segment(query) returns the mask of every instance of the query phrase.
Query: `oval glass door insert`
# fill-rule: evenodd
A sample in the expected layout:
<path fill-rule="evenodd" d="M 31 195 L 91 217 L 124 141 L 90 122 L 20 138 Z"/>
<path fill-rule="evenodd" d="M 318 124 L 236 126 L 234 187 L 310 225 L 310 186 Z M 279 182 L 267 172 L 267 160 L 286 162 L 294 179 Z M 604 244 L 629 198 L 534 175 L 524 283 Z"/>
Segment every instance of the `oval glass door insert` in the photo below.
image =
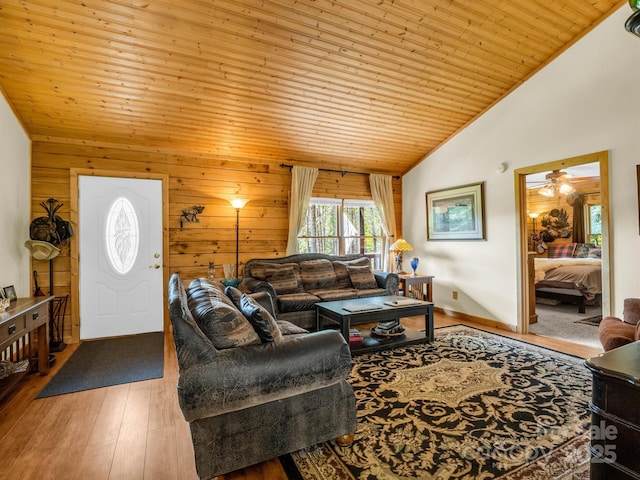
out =
<path fill-rule="evenodd" d="M 138 218 L 135 209 L 130 201 L 124 197 L 120 197 L 114 201 L 107 215 L 106 234 L 107 256 L 113 268 L 120 274 L 125 274 L 130 271 L 138 255 L 139 241 L 139 229 Z"/>

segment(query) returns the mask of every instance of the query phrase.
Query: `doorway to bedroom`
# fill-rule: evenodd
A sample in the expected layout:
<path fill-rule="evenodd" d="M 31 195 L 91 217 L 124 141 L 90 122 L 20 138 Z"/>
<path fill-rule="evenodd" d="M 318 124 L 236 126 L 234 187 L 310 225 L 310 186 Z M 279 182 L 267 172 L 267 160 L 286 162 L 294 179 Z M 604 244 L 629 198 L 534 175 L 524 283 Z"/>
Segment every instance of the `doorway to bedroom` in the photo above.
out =
<path fill-rule="evenodd" d="M 516 171 L 516 183 L 518 187 L 522 276 L 522 316 L 518 330 L 569 341 L 596 348 L 601 348 L 598 336 L 598 325 L 604 313 L 609 311 L 608 224 L 608 170 L 607 151 L 538 165 Z"/>

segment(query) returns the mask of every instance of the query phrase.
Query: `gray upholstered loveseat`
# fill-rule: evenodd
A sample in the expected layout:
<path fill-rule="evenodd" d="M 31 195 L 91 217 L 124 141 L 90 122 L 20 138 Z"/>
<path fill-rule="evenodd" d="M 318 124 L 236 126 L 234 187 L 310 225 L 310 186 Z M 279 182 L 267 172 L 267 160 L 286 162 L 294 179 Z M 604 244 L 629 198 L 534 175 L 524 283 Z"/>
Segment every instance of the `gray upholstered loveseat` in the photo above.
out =
<path fill-rule="evenodd" d="M 174 274 L 168 283 L 169 309 L 179 369 L 177 389 L 181 411 L 190 425 L 198 477 L 207 479 L 319 443 L 352 434 L 356 426 L 356 410 L 353 389 L 346 380 L 351 368 L 351 358 L 348 345 L 338 332 L 331 330 L 307 333 L 287 322 L 278 322 L 267 314 L 271 300 L 265 292 L 252 297 L 233 289 L 223 290 L 203 279 L 194 280 L 186 290 L 178 275 Z"/>
<path fill-rule="evenodd" d="M 398 292 L 399 277 L 396 273 L 380 272 L 372 272 L 369 258 L 362 255 L 339 256 L 310 253 L 287 256 L 279 258 L 259 259 L 248 260 L 244 268 L 244 278 L 239 287 L 242 290 L 250 292 L 266 291 L 276 300 L 276 315 L 278 319 L 287 320 L 301 327 L 308 329 L 315 329 L 316 312 L 315 304 L 321 301 L 330 301 L 377 296 L 394 295 Z"/>

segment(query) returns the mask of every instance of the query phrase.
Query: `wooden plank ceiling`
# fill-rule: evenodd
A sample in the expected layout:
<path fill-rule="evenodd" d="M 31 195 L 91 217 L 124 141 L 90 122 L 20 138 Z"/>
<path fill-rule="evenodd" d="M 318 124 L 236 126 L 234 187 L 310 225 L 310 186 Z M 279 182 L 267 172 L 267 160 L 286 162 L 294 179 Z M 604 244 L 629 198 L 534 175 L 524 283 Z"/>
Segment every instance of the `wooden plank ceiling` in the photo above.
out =
<path fill-rule="evenodd" d="M 403 173 L 626 2 L 618 0 L 280 0 L 108 0 L 85 2 L 74 0 L 0 0 L 0 86 L 33 139 L 96 144 L 127 144 L 130 148 L 209 153 L 225 158 L 266 163 L 285 162 L 367 172 Z"/>

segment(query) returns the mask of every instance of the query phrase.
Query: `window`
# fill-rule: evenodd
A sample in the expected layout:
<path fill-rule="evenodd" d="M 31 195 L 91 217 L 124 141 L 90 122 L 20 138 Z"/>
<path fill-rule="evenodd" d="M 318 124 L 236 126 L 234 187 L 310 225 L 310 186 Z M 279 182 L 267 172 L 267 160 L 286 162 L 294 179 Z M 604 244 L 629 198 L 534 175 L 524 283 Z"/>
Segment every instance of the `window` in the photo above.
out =
<path fill-rule="evenodd" d="M 374 269 L 382 269 L 382 250 L 386 236 L 373 201 L 369 200 L 362 200 L 311 198 L 305 221 L 298 236 L 298 244 L 300 253 L 320 253 L 337 255 L 354 254 L 363 254 L 371 258 Z"/>
<path fill-rule="evenodd" d="M 589 242 L 598 245 L 602 245 L 602 226 L 601 205 L 588 205 L 588 221 L 587 230 L 588 234 L 587 237 Z"/>

